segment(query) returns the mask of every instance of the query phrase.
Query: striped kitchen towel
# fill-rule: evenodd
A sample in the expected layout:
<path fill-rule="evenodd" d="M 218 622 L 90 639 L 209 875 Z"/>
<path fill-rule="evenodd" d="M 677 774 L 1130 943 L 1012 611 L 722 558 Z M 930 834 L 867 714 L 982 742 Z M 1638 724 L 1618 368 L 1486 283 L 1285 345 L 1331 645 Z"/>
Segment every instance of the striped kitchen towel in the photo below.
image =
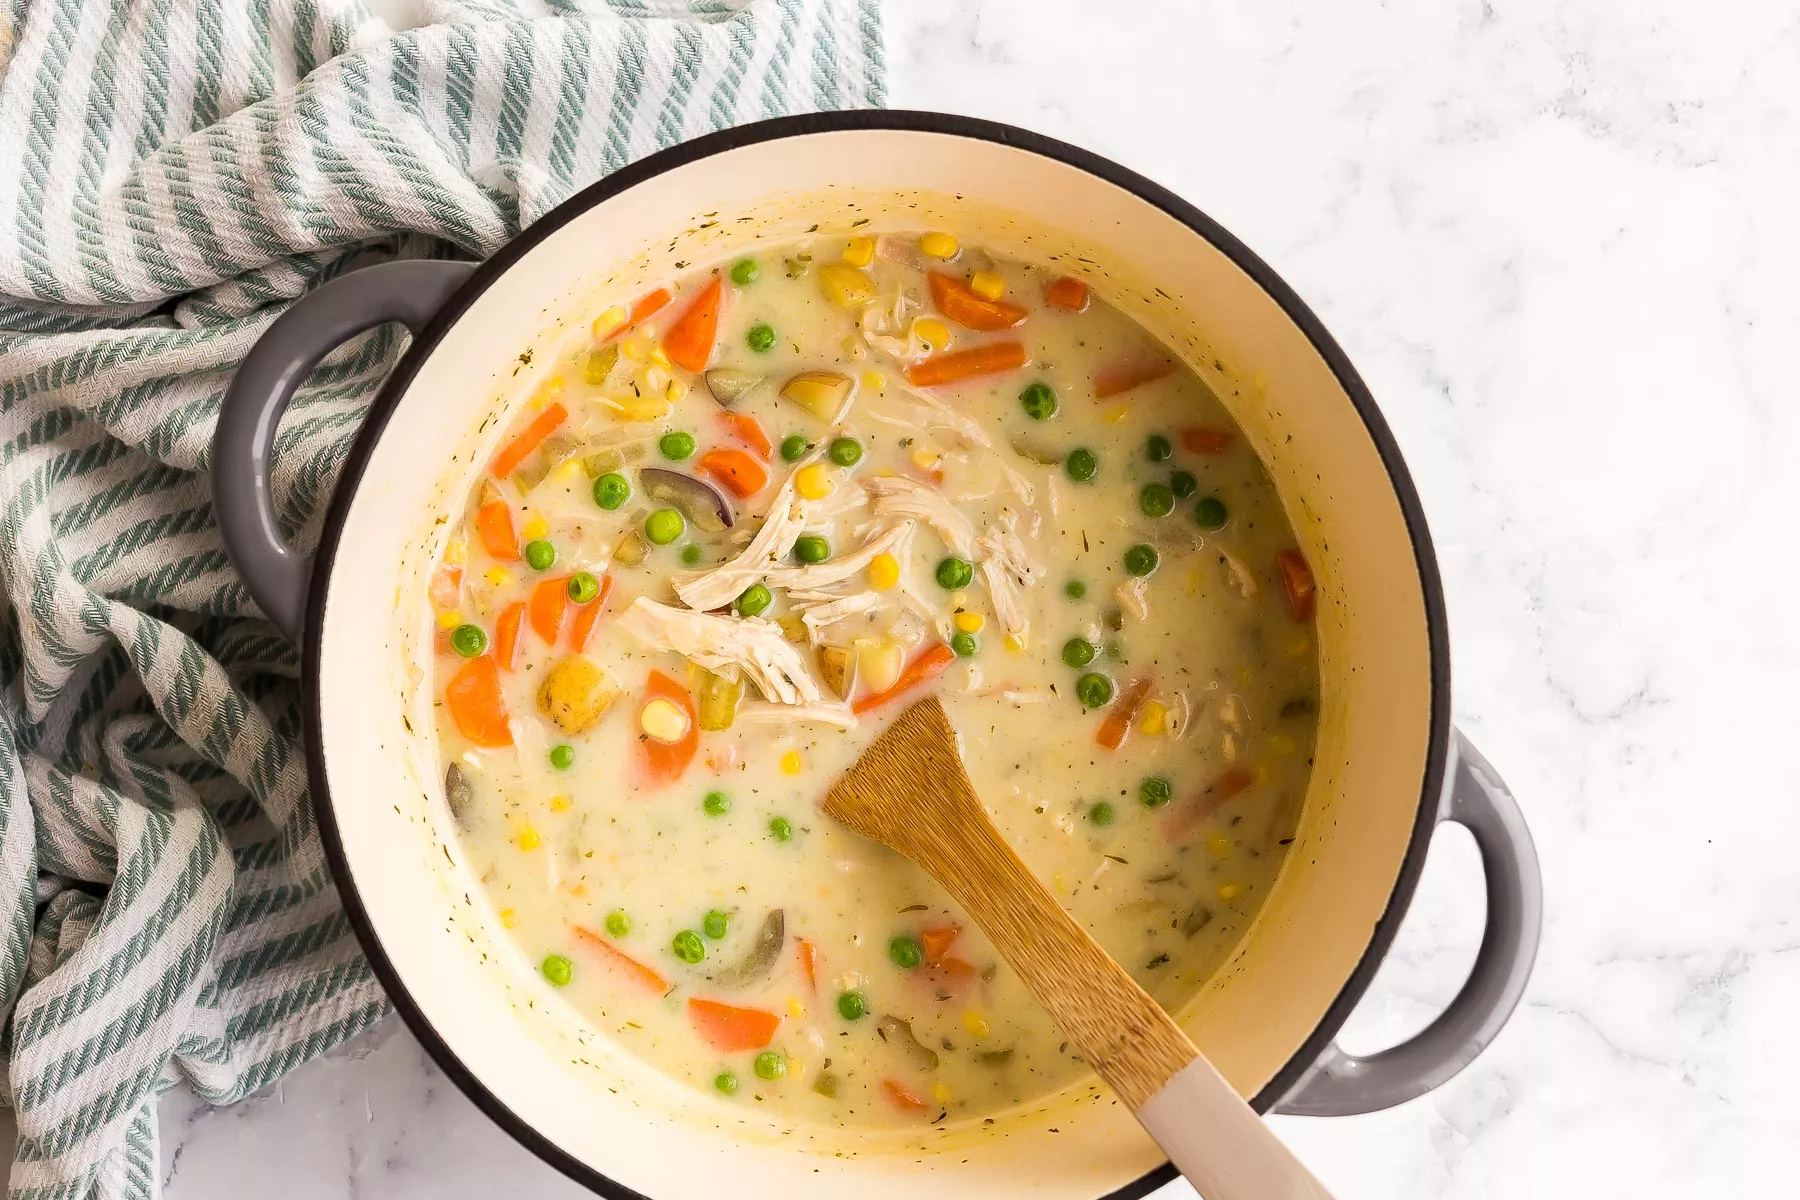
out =
<path fill-rule="evenodd" d="M 212 1103 L 234 1102 L 382 1019 L 387 1006 L 346 925 L 307 805 L 295 652 L 256 611 L 224 556 L 205 484 L 213 419 L 235 364 L 280 311 L 304 291 L 372 256 L 484 256 L 577 188 L 652 150 L 710 130 L 789 111 L 874 105 L 883 97 L 883 63 L 876 0 L 423 0 L 416 27 L 396 31 L 358 0 L 6 0 L 0 7 L 0 779 L 0 995 L 7 1009 L 0 1093 L 16 1110 L 20 1136 L 10 1182 L 13 1197 L 150 1197 L 159 1191 L 154 1101 L 180 1080 Z M 401 341 L 390 328 L 360 338 L 328 359 L 299 394 L 279 435 L 274 488 L 285 519 L 311 545 L 341 457 Z"/>

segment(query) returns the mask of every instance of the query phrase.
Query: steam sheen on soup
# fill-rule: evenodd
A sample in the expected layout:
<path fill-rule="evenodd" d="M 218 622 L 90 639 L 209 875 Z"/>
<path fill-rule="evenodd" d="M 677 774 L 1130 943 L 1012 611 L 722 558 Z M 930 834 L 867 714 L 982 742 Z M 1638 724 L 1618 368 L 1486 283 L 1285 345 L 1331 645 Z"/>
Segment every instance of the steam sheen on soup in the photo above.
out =
<path fill-rule="evenodd" d="M 813 238 L 699 270 L 599 313 L 516 410 L 432 577 L 438 739 L 460 844 L 521 955 L 590 1025 L 679 1080 L 787 1120 L 849 1126 L 922 1124 L 979 1117 L 1070 1083 L 1084 1068 L 1019 981 L 944 893 L 910 864 L 819 816 L 816 801 L 895 712 L 935 692 L 959 729 L 970 776 L 1005 836 L 1060 900 L 1165 1008 L 1191 998 L 1239 938 L 1276 877 L 1308 781 L 1317 695 L 1312 578 L 1261 464 L 1203 381 L 1078 279 L 990 255 L 940 233 Z"/>

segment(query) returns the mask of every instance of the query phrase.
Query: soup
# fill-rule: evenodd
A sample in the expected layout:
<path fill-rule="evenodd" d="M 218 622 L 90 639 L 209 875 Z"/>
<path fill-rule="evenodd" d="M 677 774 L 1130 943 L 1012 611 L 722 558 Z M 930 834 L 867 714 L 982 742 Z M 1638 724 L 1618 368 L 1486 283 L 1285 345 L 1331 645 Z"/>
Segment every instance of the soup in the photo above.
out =
<path fill-rule="evenodd" d="M 432 577 L 437 713 L 447 799 L 463 848 L 519 953 L 588 1024 L 677 1079 L 785 1121 L 861 1127 L 971 1120 L 1065 1086 L 1085 1072 L 1044 1012 L 944 892 L 910 864 L 821 817 L 816 802 L 894 713 L 935 692 L 959 729 L 970 776 L 1004 835 L 1062 902 L 1165 1008 L 1178 1009 L 1225 959 L 1274 882 L 1307 786 L 1318 696 L 1312 580 L 1262 465 L 1203 381 L 1076 278 L 992 256 L 939 233 L 814 238 L 703 269 L 597 315 L 520 402 Z"/>

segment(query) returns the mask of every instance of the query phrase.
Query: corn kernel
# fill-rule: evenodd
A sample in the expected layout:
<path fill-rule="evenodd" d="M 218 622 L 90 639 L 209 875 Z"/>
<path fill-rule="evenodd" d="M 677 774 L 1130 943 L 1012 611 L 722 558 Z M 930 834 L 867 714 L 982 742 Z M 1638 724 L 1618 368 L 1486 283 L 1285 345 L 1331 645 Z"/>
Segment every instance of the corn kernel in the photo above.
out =
<path fill-rule="evenodd" d="M 1158 702 L 1150 701 L 1145 704 L 1141 712 L 1138 724 L 1139 731 L 1148 736 L 1158 736 L 1167 732 L 1167 707 Z"/>
<path fill-rule="evenodd" d="M 887 553 L 880 553 L 872 559 L 867 570 L 867 575 L 870 586 L 876 590 L 888 590 L 897 585 L 900 575 L 900 564 L 894 555 Z"/>
<path fill-rule="evenodd" d="M 842 254 L 842 262 L 855 267 L 868 267 L 872 262 L 876 245 L 874 237 L 854 237 L 849 240 Z"/>
<path fill-rule="evenodd" d="M 643 395 L 623 398 L 618 401 L 620 419 L 630 422 L 641 423 L 661 420 L 669 414 L 671 406 L 665 395 Z"/>
<path fill-rule="evenodd" d="M 462 613 L 454 611 L 446 611 L 438 614 L 437 621 L 439 628 L 447 630 L 453 629 L 463 623 Z"/>
<path fill-rule="evenodd" d="M 933 350 L 942 350 L 948 345 L 950 338 L 950 330 L 944 322 L 935 318 L 921 317 L 913 321 L 912 332 L 927 343 Z"/>
<path fill-rule="evenodd" d="M 983 298 L 992 301 L 998 301 L 1005 293 L 1005 283 L 1003 278 L 996 273 L 988 271 L 977 271 L 971 277 L 969 283 L 970 289 Z"/>
<path fill-rule="evenodd" d="M 529 405 L 534 409 L 543 409 L 562 392 L 564 385 L 564 379 L 560 374 L 549 377 L 542 382 L 532 396 Z"/>
<path fill-rule="evenodd" d="M 652 348 L 648 356 L 648 361 L 652 364 L 666 369 L 672 366 L 671 361 L 662 347 L 659 345 Z"/>
<path fill-rule="evenodd" d="M 595 318 L 591 325 L 591 333 L 596 340 L 603 340 L 622 328 L 629 316 L 626 307 L 615 305 L 604 310 Z"/>
<path fill-rule="evenodd" d="M 932 1092 L 934 1098 L 940 1105 L 949 1105 L 952 1101 L 953 1095 L 947 1085 L 939 1081 L 933 1083 Z"/>
<path fill-rule="evenodd" d="M 1235 882 L 1228 882 L 1218 886 L 1217 895 L 1220 901 L 1228 903 L 1242 895 L 1245 889 L 1243 885 Z"/>
<path fill-rule="evenodd" d="M 671 378 L 665 393 L 666 397 L 671 403 L 680 401 L 688 394 L 689 388 L 686 382 L 678 378 Z"/>
<path fill-rule="evenodd" d="M 541 837 L 532 825 L 526 824 L 519 831 L 515 840 L 517 847 L 522 851 L 530 851 L 538 847 L 541 843 Z"/>
<path fill-rule="evenodd" d="M 515 910 L 508 908 L 500 911 L 499 916 L 502 926 L 509 929 L 516 927 L 518 919 Z"/>
<path fill-rule="evenodd" d="M 941 456 L 934 452 L 923 449 L 913 449 L 910 454 L 911 462 L 919 469 L 928 471 L 937 468 L 941 460 Z"/>
<path fill-rule="evenodd" d="M 567 486 L 575 482 L 577 477 L 585 475 L 585 468 L 581 458 L 576 457 L 568 459 L 555 469 L 550 478 L 555 483 Z"/>
<path fill-rule="evenodd" d="M 840 263 L 821 266 L 817 272 L 822 294 L 835 306 L 845 309 L 857 308 L 875 298 L 876 290 L 874 282 L 865 272 Z"/>
<path fill-rule="evenodd" d="M 571 804 L 570 798 L 564 794 L 558 794 L 551 797 L 549 806 L 553 812 L 562 812 L 566 811 L 570 808 Z"/>
<path fill-rule="evenodd" d="M 782 755 L 779 761 L 779 769 L 786 775 L 797 775 L 801 772 L 803 765 L 802 757 L 798 751 L 791 750 Z"/>
<path fill-rule="evenodd" d="M 963 1015 L 963 1024 L 970 1034 L 978 1038 L 985 1038 L 990 1035 L 991 1029 L 989 1022 L 979 1011 L 971 1009 L 966 1011 Z"/>
<path fill-rule="evenodd" d="M 953 620 L 955 626 L 959 631 L 972 634 L 980 631 L 985 623 L 984 617 L 978 613 L 967 611 L 955 613 Z"/>
<path fill-rule="evenodd" d="M 444 560 L 447 565 L 462 565 L 467 563 L 467 543 L 463 537 L 459 536 L 450 540 L 446 545 L 444 553 Z"/>
<path fill-rule="evenodd" d="M 806 1010 L 804 1005 L 798 997 L 789 997 L 787 1000 L 787 1011 L 792 1018 L 798 1019 L 804 1017 Z"/>
<path fill-rule="evenodd" d="M 641 336 L 627 337 L 620 348 L 626 357 L 635 361 L 644 361 L 649 357 L 653 345 L 648 339 Z"/>
<path fill-rule="evenodd" d="M 885 387 L 885 377 L 878 371 L 871 369 L 863 372 L 861 379 L 861 385 L 865 390 L 878 391 Z"/>
<path fill-rule="evenodd" d="M 1258 763 L 1253 769 L 1252 773 L 1256 786 L 1265 786 L 1269 781 L 1271 776 L 1266 764 Z"/>
<path fill-rule="evenodd" d="M 1297 748 L 1297 742 L 1293 737 L 1283 734 L 1271 735 L 1269 742 L 1269 747 L 1272 752 L 1285 757 L 1293 754 Z"/>
<path fill-rule="evenodd" d="M 1015 653 L 1023 653 L 1026 647 L 1024 642 L 1018 637 L 1009 633 L 1004 640 L 1004 644 L 1009 651 Z"/>
<path fill-rule="evenodd" d="M 1206 848 L 1211 857 L 1222 860 L 1227 858 L 1231 855 L 1233 848 L 1233 842 L 1229 837 L 1223 834 L 1215 834 L 1207 839 Z"/>
<path fill-rule="evenodd" d="M 640 727 L 645 734 L 662 742 L 671 743 L 680 741 L 688 731 L 689 721 L 685 712 L 669 700 L 659 697 L 646 704 L 640 713 L 639 720 Z"/>
<path fill-rule="evenodd" d="M 521 530 L 521 537 L 526 540 L 534 540 L 543 538 L 547 535 L 549 528 L 547 520 L 541 516 L 535 516 L 524 524 Z"/>
<path fill-rule="evenodd" d="M 1130 414 L 1130 408 L 1125 405 L 1118 405 L 1104 412 L 1104 419 L 1109 423 L 1117 424 L 1125 421 Z"/>
<path fill-rule="evenodd" d="M 500 567 L 492 567 L 485 574 L 486 580 L 491 584 L 498 586 L 503 586 L 512 581 L 512 575 L 507 569 Z"/>
<path fill-rule="evenodd" d="M 672 375 L 667 369 L 655 366 L 646 367 L 642 374 L 643 386 L 641 390 L 648 395 L 666 394 L 668 386 L 672 379 Z"/>
<path fill-rule="evenodd" d="M 810 500 L 821 499 L 832 494 L 836 486 L 829 470 L 823 464 L 814 463 L 800 469 L 795 475 L 795 490 L 804 498 Z"/>
<path fill-rule="evenodd" d="M 949 259 L 955 256 L 959 249 L 958 240 L 951 234 L 944 232 L 932 232 L 924 235 L 920 241 L 920 249 L 925 255 L 940 259 Z"/>

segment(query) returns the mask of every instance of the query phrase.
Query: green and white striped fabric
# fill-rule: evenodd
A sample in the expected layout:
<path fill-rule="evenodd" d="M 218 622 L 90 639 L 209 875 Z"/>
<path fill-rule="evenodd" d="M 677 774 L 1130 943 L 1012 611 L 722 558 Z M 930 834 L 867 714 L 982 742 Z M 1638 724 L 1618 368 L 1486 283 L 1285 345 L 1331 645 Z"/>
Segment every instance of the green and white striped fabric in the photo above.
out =
<path fill-rule="evenodd" d="M 580 186 L 660 146 L 765 115 L 879 104 L 884 75 L 876 0 L 424 0 L 420 26 L 396 33 L 356 0 L 0 0 L 0 787 L 0 996 L 6 1004 L 4 1089 L 21 1131 L 10 1183 L 13 1197 L 150 1197 L 159 1190 L 154 1099 L 182 1079 L 210 1102 L 231 1103 L 383 1018 L 387 1006 L 346 925 L 307 805 L 295 653 L 259 615 L 231 570 L 214 527 L 205 478 L 213 421 L 235 364 L 278 313 L 304 291 L 372 256 L 484 256 Z M 334 354 L 300 393 L 280 433 L 274 486 L 285 518 L 308 545 L 368 398 L 397 354 L 399 336 L 379 330 Z"/>

